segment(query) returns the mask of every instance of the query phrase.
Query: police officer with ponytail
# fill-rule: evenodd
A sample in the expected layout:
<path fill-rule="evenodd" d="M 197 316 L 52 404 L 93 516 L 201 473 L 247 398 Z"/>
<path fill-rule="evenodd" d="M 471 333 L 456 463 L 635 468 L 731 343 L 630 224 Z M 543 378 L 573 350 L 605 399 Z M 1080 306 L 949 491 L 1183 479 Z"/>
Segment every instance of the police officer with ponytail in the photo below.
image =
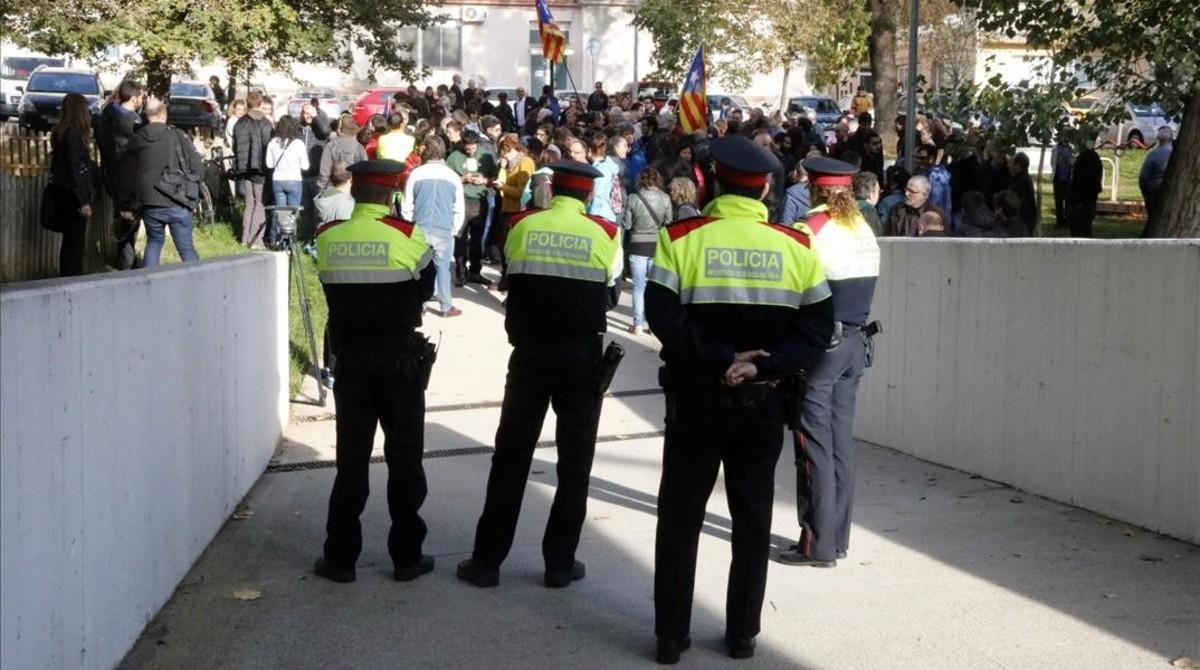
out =
<path fill-rule="evenodd" d="M 809 175 L 814 207 L 806 221 L 795 226 L 810 235 L 831 289 L 835 323 L 835 333 L 819 363 L 807 373 L 798 426 L 793 426 L 797 473 L 797 501 L 801 532 L 799 542 L 776 558 L 786 565 L 832 568 L 847 554 L 856 476 L 856 450 L 852 430 L 858 385 L 868 364 L 877 323 L 867 323 L 880 267 L 880 251 L 871 228 L 859 212 L 850 182 L 857 169 L 847 163 L 822 157 L 805 159 L 803 166 Z"/>
<path fill-rule="evenodd" d="M 805 234 L 788 227 L 770 223 L 764 200 L 779 162 L 769 151 L 740 136 L 713 140 L 710 149 L 721 194 L 706 206 L 701 217 L 678 221 L 661 230 L 646 295 L 646 311 L 651 330 L 662 341 L 660 379 L 666 393 L 667 413 L 656 539 L 654 592 L 658 662 L 673 665 L 690 645 L 690 624 L 699 534 L 704 521 L 706 504 L 722 464 L 732 520 L 732 561 L 729 574 L 725 642 L 730 657 L 753 657 L 765 590 L 769 554 L 775 466 L 783 447 L 784 425 L 782 382 L 810 368 L 821 357 L 833 333 L 833 309 L 825 276 Z"/>
<path fill-rule="evenodd" d="M 603 393 L 616 367 L 602 353 L 602 338 L 607 326 L 607 289 L 618 248 L 617 227 L 603 218 L 588 216 L 585 208 L 599 172 L 583 162 L 564 160 L 551 164 L 553 196 L 548 208 L 510 217 L 506 245 L 508 293 L 505 327 L 513 347 L 483 512 L 478 523 L 472 555 L 458 566 L 457 577 L 478 587 L 493 587 L 499 583 L 499 568 L 512 546 L 534 450 L 548 408 L 552 405 L 557 415 L 558 482 L 543 540 L 544 585 L 560 589 L 585 576 L 585 565 L 575 557 L 584 520 Z"/>

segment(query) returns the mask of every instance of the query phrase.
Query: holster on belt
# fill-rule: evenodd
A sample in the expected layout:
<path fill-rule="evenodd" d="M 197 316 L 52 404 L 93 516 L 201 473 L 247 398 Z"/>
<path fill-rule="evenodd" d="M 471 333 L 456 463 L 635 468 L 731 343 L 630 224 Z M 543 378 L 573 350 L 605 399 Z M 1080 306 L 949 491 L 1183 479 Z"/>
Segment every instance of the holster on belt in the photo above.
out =
<path fill-rule="evenodd" d="M 781 383 L 781 390 L 783 395 L 785 422 L 792 431 L 800 430 L 806 387 L 805 375 L 801 373 L 787 377 Z"/>
<path fill-rule="evenodd" d="M 421 333 L 413 331 L 404 336 L 360 339 L 344 345 L 338 350 L 336 359 L 338 375 L 351 374 L 376 375 L 398 374 L 419 384 L 422 389 L 427 389 L 437 352 L 437 346 Z"/>
<path fill-rule="evenodd" d="M 607 391 L 610 386 L 618 368 L 625 355 L 625 351 L 620 345 L 615 342 L 610 342 L 604 351 L 598 364 L 597 377 L 597 386 L 598 392 L 601 396 Z"/>
<path fill-rule="evenodd" d="M 659 367 L 658 374 L 658 381 L 664 392 L 666 412 L 666 420 L 669 421 L 673 420 L 677 417 L 678 401 L 677 387 L 668 368 L 664 365 Z"/>

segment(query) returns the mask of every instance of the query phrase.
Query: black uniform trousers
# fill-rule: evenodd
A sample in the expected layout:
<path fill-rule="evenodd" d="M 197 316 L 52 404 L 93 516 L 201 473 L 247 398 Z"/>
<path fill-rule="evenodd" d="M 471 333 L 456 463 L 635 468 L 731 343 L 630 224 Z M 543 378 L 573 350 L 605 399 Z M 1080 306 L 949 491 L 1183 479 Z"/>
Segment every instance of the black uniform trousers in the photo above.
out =
<path fill-rule="evenodd" d="M 481 565 L 496 568 L 504 561 L 512 546 L 533 454 L 549 406 L 553 406 L 557 419 L 555 439 L 558 453 L 557 486 L 543 540 L 543 554 L 546 570 L 558 571 L 572 568 L 586 511 L 589 484 L 602 399 L 597 386 L 597 372 L 601 355 L 601 338 L 546 343 L 535 346 L 517 344 L 511 356 L 484 507 L 477 529 L 472 559 Z"/>
<path fill-rule="evenodd" d="M 666 422 L 662 477 L 658 497 L 654 589 L 657 637 L 678 640 L 689 634 L 699 537 L 705 518 L 705 509 L 720 467 L 724 464 L 726 489 L 732 521 L 732 558 L 727 585 L 726 635 L 733 638 L 751 637 L 759 633 L 769 558 L 775 467 L 783 446 L 782 411 L 778 392 L 772 392 L 765 403 L 754 409 L 721 402 L 714 388 L 710 395 L 682 388 L 674 402 L 676 409 Z"/>
<path fill-rule="evenodd" d="M 464 199 L 465 211 L 464 229 L 455 240 L 455 259 L 458 266 L 465 272 L 477 274 L 481 273 L 483 253 L 486 242 L 483 238 L 486 226 L 488 211 L 488 199 L 484 198 L 468 198 Z"/>
<path fill-rule="evenodd" d="M 846 333 L 842 342 L 826 354 L 807 376 L 800 431 L 793 433 L 797 473 L 797 505 L 801 531 L 800 546 L 803 554 L 818 560 L 834 560 L 837 554 L 847 551 L 855 489 L 856 467 L 856 449 L 852 432 L 857 390 L 865 368 L 868 342 L 861 330 Z"/>
<path fill-rule="evenodd" d="M 360 369 L 348 370 L 338 365 L 334 393 L 336 408 L 336 476 L 330 498 L 324 552 L 327 562 L 336 567 L 352 567 L 361 553 L 362 541 L 360 517 L 368 497 L 370 457 L 377 423 L 382 427 L 385 436 L 384 453 L 388 469 L 387 500 L 392 523 L 388 540 L 388 550 L 396 567 L 407 567 L 419 560 L 427 528 L 419 513 L 428 491 L 422 462 L 423 452 L 425 398 L 422 384 L 399 372 L 368 372 Z"/>

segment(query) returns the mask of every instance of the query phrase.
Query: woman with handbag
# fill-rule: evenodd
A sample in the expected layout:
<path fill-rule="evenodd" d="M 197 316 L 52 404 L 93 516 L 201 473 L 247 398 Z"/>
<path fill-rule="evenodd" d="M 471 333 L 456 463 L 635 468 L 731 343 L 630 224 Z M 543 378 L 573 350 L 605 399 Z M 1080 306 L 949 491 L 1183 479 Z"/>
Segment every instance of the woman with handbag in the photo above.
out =
<path fill-rule="evenodd" d="M 633 283 L 633 322 L 629 329 L 630 334 L 648 334 L 644 312 L 646 284 L 656 249 L 659 229 L 671 222 L 673 210 L 671 198 L 662 189 L 662 175 L 655 167 L 648 167 L 639 174 L 637 185 L 637 191 L 630 196 L 625 213 L 624 222 L 629 241 L 628 245 L 629 261 Z"/>
<path fill-rule="evenodd" d="M 62 118 L 51 131 L 51 184 L 46 188 L 52 192 L 54 211 L 52 216 L 44 217 L 46 227 L 63 235 L 59 257 L 59 276 L 77 276 L 83 273 L 87 221 L 92 215 L 92 205 L 95 193 L 95 179 L 96 169 L 88 150 L 93 134 L 87 100 L 81 94 L 71 93 L 65 96 L 62 109 Z"/>

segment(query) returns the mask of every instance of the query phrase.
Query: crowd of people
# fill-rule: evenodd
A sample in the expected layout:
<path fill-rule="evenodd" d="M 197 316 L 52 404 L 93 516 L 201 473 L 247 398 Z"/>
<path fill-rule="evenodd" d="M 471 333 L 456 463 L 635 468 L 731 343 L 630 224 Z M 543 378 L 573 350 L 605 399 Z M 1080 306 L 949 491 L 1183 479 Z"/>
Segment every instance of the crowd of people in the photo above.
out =
<path fill-rule="evenodd" d="M 433 224 L 451 230 L 450 269 L 455 285 L 484 281 L 482 262 L 501 262 L 505 219 L 530 207 L 543 206 L 548 197 L 546 165 L 561 157 L 596 165 L 603 177 L 587 211 L 624 227 L 627 246 L 638 236 L 639 251 L 649 252 L 649 226 L 697 214 L 714 195 L 715 176 L 707 144 L 717 137 L 744 135 L 776 156 L 782 167 L 772 178 L 766 202 L 772 219 L 788 225 L 804 219 L 809 206 L 808 179 L 801 162 L 813 154 L 836 158 L 861 169 L 854 186 L 864 218 L 880 236 L 1022 237 L 1036 234 L 1041 222 L 1027 154 L 1007 152 L 971 130 L 952 128 L 934 115 L 916 115 L 917 144 L 910 173 L 903 158 L 904 116 L 896 121 L 899 161 L 885 169 L 883 138 L 874 126 L 869 96 L 860 90 L 848 112 L 831 128 L 820 128 L 801 110 L 774 113 L 722 104 L 708 129 L 686 134 L 679 126 L 676 103 L 634 98 L 630 93 L 607 94 L 599 81 L 590 95 L 562 102 L 547 85 L 536 98 L 519 87 L 511 101 L 505 91 L 493 95 L 456 74 L 450 83 L 421 90 L 412 85 L 394 95 L 384 113 L 371 116 L 361 128 L 349 112 L 331 119 L 315 100 L 302 105 L 297 117 L 274 115 L 274 101 L 256 90 L 227 102 L 224 135 L 236 194 L 243 202 L 241 241 L 250 249 L 275 245 L 278 236 L 266 206 L 302 206 L 306 235 L 318 225 L 316 198 L 331 186 L 334 171 L 370 157 L 398 160 L 415 172 L 429 139 L 439 139 L 444 160 L 461 181 L 465 206 L 461 225 Z M 144 88 L 127 80 L 104 108 L 96 135 L 102 147 L 102 181 L 124 211 L 117 268 L 132 267 L 141 202 L 128 183 L 161 167 L 120 162 L 129 139 L 149 126 Z M 1052 154 L 1056 225 L 1084 238 L 1090 235 L 1104 170 L 1094 149 L 1074 148 L 1062 138 Z M 643 330 L 641 264 L 651 254 L 626 251 L 638 307 L 631 331 Z M 182 214 L 171 212 L 184 255 L 195 257 Z M 441 295 L 442 311 L 452 316 L 459 312 Z M 225 99 L 227 92 L 214 77 L 209 85 Z M 63 249 L 81 246 L 74 235 Z M 64 266 L 68 271 L 77 264 L 68 258 Z"/>

